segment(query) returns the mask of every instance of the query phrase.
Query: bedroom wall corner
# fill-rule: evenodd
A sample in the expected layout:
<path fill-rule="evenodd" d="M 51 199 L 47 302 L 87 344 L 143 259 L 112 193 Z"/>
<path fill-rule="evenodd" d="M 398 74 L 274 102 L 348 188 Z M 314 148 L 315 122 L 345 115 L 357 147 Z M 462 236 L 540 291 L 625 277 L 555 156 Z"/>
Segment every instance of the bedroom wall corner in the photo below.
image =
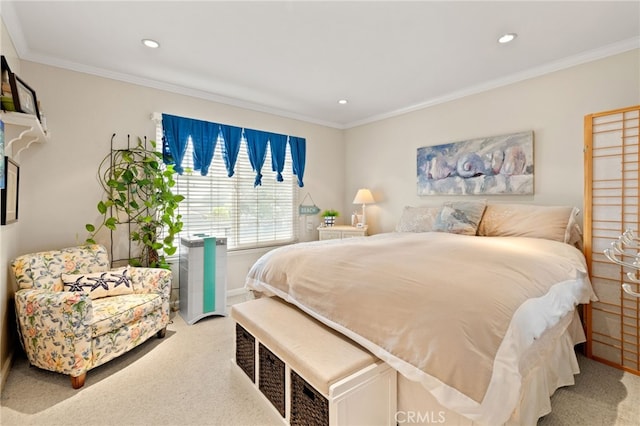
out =
<path fill-rule="evenodd" d="M 393 231 L 405 205 L 419 206 L 438 205 L 443 201 L 462 197 L 418 196 L 416 186 L 416 150 L 420 147 L 528 130 L 534 130 L 535 183 L 533 196 L 467 196 L 476 199 L 487 198 L 489 202 L 516 203 L 530 203 L 544 205 L 572 205 L 583 209 L 583 116 L 589 113 L 640 104 L 640 48 L 530 79 L 402 115 L 345 130 L 346 168 L 345 203 L 350 203 L 358 187 L 365 185 L 372 189 L 378 203 L 366 209 L 371 234 Z"/>
<path fill-rule="evenodd" d="M 13 312 L 13 298 L 14 292 L 13 283 L 10 278 L 8 268 L 10 260 L 18 254 L 18 247 L 20 223 L 15 223 L 10 225 L 0 226 L 0 343 L 0 393 L 4 386 L 12 361 L 15 337 L 14 328 L 15 322 Z M 13 72 L 20 73 L 20 64 L 15 47 L 3 21 L 0 15 L 0 52 L 7 60 Z M 11 152 L 6 151 L 5 155 L 11 156 Z"/>

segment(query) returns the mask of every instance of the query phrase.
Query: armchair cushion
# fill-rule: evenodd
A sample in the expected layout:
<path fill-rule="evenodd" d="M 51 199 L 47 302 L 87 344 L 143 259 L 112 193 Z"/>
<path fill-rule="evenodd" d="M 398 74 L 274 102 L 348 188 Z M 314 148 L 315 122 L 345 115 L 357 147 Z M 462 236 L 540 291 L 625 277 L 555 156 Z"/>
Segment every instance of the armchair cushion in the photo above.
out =
<path fill-rule="evenodd" d="M 65 291 L 81 291 L 89 295 L 93 300 L 104 297 L 130 294 L 134 292 L 128 267 L 123 267 L 112 270 L 101 272 L 81 274 L 70 274 L 62 273 L 61 276 Z"/>
<path fill-rule="evenodd" d="M 162 300 L 158 295 L 152 294 L 138 294 L 136 295 L 125 295 L 99 299 L 92 302 L 93 310 L 93 316 L 91 324 L 92 333 L 92 337 L 100 336 L 128 324 L 138 321 L 145 316 L 162 308 Z"/>

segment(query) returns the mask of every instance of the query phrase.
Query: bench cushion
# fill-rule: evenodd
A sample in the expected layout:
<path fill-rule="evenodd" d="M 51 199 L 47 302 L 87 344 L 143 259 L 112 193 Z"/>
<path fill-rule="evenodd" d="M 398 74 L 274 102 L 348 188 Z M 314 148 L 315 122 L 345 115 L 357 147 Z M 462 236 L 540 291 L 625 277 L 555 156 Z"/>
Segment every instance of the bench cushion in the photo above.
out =
<path fill-rule="evenodd" d="M 231 315 L 234 319 L 313 386 L 325 395 L 329 394 L 329 387 L 334 383 L 378 361 L 376 357 L 359 345 L 319 322 L 292 305 L 277 298 L 264 297 L 231 306 Z"/>

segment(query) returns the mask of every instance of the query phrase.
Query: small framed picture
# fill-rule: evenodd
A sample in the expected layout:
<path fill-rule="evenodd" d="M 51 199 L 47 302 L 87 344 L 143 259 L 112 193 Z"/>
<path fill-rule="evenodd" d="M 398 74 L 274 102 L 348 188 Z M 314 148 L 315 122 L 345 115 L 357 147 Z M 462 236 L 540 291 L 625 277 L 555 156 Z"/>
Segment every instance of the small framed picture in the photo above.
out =
<path fill-rule="evenodd" d="M 36 94 L 34 90 L 29 86 L 19 77 L 13 73 L 9 73 L 9 78 L 15 110 L 19 112 L 35 115 L 40 120 Z"/>
<path fill-rule="evenodd" d="M 0 120 L 0 159 L 4 158 L 4 124 L 2 120 Z M 5 188 L 5 168 L 4 161 L 0 161 L 0 190 Z"/>
<path fill-rule="evenodd" d="M 4 159 L 5 181 L 5 187 L 1 190 L 0 195 L 2 203 L 2 208 L 0 220 L 0 225 L 5 225 L 18 221 L 18 204 L 19 182 L 19 165 L 5 155 Z"/>

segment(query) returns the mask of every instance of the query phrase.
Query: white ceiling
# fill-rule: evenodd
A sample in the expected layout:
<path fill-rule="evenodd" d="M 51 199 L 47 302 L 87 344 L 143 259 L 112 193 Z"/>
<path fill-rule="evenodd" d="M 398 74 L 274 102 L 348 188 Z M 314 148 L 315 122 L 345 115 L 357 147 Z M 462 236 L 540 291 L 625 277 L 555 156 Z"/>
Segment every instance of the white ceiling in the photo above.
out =
<path fill-rule="evenodd" d="M 67 68 L 341 128 L 346 128 L 549 72 L 602 57 L 640 47 L 640 1 L 531 2 L 339 1 L 197 1 L 140 1 L 120 2 L 98 1 L 2 1 L 2 17 L 21 59 Z M 517 40 L 502 46 L 495 41 L 504 32 L 518 32 Z M 145 36 L 161 42 L 161 48 L 152 51 L 140 43 Z M 350 100 L 346 106 L 336 103 L 341 97 Z"/>

